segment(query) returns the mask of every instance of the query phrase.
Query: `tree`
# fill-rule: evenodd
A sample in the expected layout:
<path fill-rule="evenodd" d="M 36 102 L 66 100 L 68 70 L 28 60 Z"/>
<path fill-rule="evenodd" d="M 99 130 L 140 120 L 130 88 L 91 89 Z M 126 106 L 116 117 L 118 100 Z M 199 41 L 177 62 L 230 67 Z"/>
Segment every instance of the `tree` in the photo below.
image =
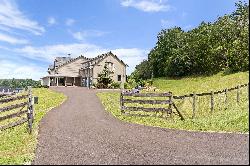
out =
<path fill-rule="evenodd" d="M 108 88 L 109 86 L 110 83 L 111 85 L 112 81 L 112 80 L 109 73 L 110 72 L 107 66 L 107 63 L 106 65 L 105 63 L 104 68 L 102 72 L 98 74 L 97 83 L 97 88 Z"/>
<path fill-rule="evenodd" d="M 179 27 L 175 27 L 170 29 L 162 29 L 157 36 L 157 41 L 155 47 L 148 53 L 148 60 L 145 60 L 138 65 L 132 75 L 137 80 L 150 78 L 150 74 L 155 77 L 176 76 L 180 77 L 190 75 L 206 75 L 215 74 L 221 71 L 230 71 L 232 72 L 245 71 L 249 70 L 249 14 L 249 5 L 240 1 L 235 4 L 236 10 L 230 14 L 227 14 L 219 18 L 213 22 L 201 22 L 201 24 L 195 28 L 186 32 Z"/>
<path fill-rule="evenodd" d="M 137 82 L 141 79 L 150 79 L 152 76 L 152 71 L 148 60 L 144 60 L 144 61 L 140 63 L 140 64 L 135 67 L 136 70 L 132 73 L 131 74 L 131 75 L 136 82 Z"/>

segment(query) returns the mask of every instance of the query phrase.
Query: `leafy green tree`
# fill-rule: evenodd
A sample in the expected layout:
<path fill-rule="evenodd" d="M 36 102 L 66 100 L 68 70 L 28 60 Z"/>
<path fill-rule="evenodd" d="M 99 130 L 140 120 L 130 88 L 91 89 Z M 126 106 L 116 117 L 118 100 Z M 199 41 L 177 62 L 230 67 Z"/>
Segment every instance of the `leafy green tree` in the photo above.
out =
<path fill-rule="evenodd" d="M 214 74 L 221 71 L 230 71 L 232 72 L 245 71 L 249 70 L 249 14 L 249 5 L 240 1 L 235 4 L 236 10 L 230 14 L 219 17 L 215 22 L 201 22 L 201 24 L 195 28 L 186 32 L 179 27 L 175 27 L 170 29 L 162 29 L 157 36 L 157 41 L 155 46 L 148 55 L 148 60 L 145 60 L 138 65 L 132 75 L 137 82 L 141 82 L 140 79 L 147 79 L 152 77 L 178 76 L 195 75 L 207 75 Z"/>
<path fill-rule="evenodd" d="M 132 78 L 134 78 L 136 81 L 137 82 L 141 79 L 147 79 L 151 78 L 152 74 L 152 71 L 148 60 L 144 60 L 144 61 L 140 63 L 140 64 L 135 67 L 136 70 L 131 74 Z"/>
<path fill-rule="evenodd" d="M 106 63 L 104 66 L 104 68 L 102 72 L 98 74 L 97 83 L 97 88 L 108 88 L 109 86 L 112 82 L 112 80 L 109 73 L 111 72 L 109 70 Z"/>

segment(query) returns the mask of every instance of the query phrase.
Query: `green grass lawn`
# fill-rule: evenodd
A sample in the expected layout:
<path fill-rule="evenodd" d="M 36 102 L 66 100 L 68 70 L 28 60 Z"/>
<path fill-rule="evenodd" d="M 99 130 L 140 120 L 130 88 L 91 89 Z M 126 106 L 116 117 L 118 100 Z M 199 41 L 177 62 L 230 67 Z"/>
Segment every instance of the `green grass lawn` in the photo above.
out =
<path fill-rule="evenodd" d="M 215 75 L 211 76 L 190 77 L 186 77 L 181 79 L 163 78 L 157 78 L 153 79 L 153 86 L 154 86 L 160 89 L 160 91 L 170 91 L 175 95 L 182 95 L 192 93 L 194 92 L 198 93 L 215 91 L 224 89 L 234 87 L 240 84 L 244 84 L 249 82 L 249 72 L 240 72 L 234 74 L 224 75 L 223 73 L 219 73 Z"/>
<path fill-rule="evenodd" d="M 0 132 L 0 138 L 1 142 L 0 147 L 0 165 L 13 164 L 30 164 L 34 156 L 36 146 L 37 142 L 38 130 L 38 126 L 40 121 L 47 112 L 53 108 L 59 106 L 62 102 L 66 100 L 66 96 L 61 93 L 55 92 L 49 89 L 43 88 L 34 88 L 33 91 L 33 95 L 39 97 L 39 103 L 35 105 L 35 121 L 34 119 L 32 134 L 28 134 L 27 129 L 27 122 L 19 126 L 9 129 Z"/>
<path fill-rule="evenodd" d="M 236 104 L 236 91 L 228 92 L 228 106 L 224 105 L 225 94 L 215 95 L 215 108 L 212 114 L 210 112 L 210 97 L 208 96 L 197 98 L 197 106 L 196 117 L 192 119 L 192 98 L 187 98 L 183 100 L 173 100 L 185 118 L 185 121 L 181 121 L 176 115 L 171 118 L 147 117 L 140 117 L 123 115 L 121 114 L 119 102 L 120 98 L 120 94 L 117 92 L 102 92 L 97 94 L 102 102 L 106 110 L 119 119 L 128 122 L 152 126 L 156 126 L 166 128 L 201 131 L 231 132 L 248 133 L 249 131 L 249 119 L 248 121 L 249 113 L 248 91 L 247 87 L 240 89 L 240 102 Z M 195 92 L 198 93 L 214 91 L 220 90 L 237 86 L 239 84 L 243 84 L 248 83 L 249 73 L 247 72 L 235 73 L 237 74 L 224 75 L 220 73 L 216 75 L 208 77 L 188 77 L 181 79 L 163 79 L 165 78 L 154 79 L 153 85 L 160 89 L 161 92 L 166 92 L 171 91 L 175 95 L 182 95 Z"/>

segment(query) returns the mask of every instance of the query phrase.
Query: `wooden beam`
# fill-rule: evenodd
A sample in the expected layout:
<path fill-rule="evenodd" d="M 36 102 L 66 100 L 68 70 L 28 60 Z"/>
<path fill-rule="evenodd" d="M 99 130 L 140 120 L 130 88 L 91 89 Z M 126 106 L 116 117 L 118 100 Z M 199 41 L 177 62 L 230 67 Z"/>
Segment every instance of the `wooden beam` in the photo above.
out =
<path fill-rule="evenodd" d="M 123 92 L 122 94 L 123 96 L 127 96 L 142 97 L 170 97 L 171 95 L 171 93 L 135 93 L 127 92 Z"/>
<path fill-rule="evenodd" d="M 23 99 L 28 97 L 28 95 L 20 95 L 22 96 L 17 96 L 9 98 L 0 99 L 0 103 L 10 102 L 13 101 Z"/>
<path fill-rule="evenodd" d="M 122 106 L 122 110 L 138 111 L 152 112 L 165 111 L 170 113 L 171 111 L 171 109 L 165 108 L 151 108 L 137 107 L 130 107 Z"/>
<path fill-rule="evenodd" d="M 173 102 L 169 100 L 137 100 L 127 99 L 123 99 L 123 102 L 126 103 L 133 103 L 148 104 L 170 104 Z"/>
<path fill-rule="evenodd" d="M 26 102 L 22 102 L 24 103 L 14 104 L 16 105 L 11 105 L 6 107 L 0 108 L 0 112 L 3 112 L 18 108 L 25 106 L 29 103 Z"/>
<path fill-rule="evenodd" d="M 21 115 L 28 112 L 27 110 L 22 110 L 24 111 L 21 111 L 11 114 L 4 116 L 0 117 L 0 121 L 7 119 L 13 118 Z"/>
<path fill-rule="evenodd" d="M 10 128 L 24 123 L 28 121 L 28 119 L 26 118 L 22 118 L 21 120 L 14 122 L 4 126 L 0 126 L 0 130 L 4 130 Z"/>

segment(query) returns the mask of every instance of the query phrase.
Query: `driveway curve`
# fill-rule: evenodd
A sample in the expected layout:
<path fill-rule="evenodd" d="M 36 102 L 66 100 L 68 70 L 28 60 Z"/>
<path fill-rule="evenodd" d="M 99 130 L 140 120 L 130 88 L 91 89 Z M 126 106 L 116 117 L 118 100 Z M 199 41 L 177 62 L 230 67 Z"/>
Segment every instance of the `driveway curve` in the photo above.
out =
<path fill-rule="evenodd" d="M 36 164 L 43 165 L 47 164 L 52 165 L 70 164 L 74 165 L 81 164 L 132 164 L 136 165 L 147 164 L 217 164 L 231 164 L 235 165 L 242 164 L 249 164 L 249 134 L 217 133 L 194 132 L 173 130 L 127 123 L 117 119 L 105 111 L 101 103 L 96 95 L 97 90 L 90 90 L 78 87 L 76 88 L 59 88 L 52 88 L 68 96 L 68 100 L 58 107 L 50 111 L 41 121 L 35 158 L 32 164 Z"/>

